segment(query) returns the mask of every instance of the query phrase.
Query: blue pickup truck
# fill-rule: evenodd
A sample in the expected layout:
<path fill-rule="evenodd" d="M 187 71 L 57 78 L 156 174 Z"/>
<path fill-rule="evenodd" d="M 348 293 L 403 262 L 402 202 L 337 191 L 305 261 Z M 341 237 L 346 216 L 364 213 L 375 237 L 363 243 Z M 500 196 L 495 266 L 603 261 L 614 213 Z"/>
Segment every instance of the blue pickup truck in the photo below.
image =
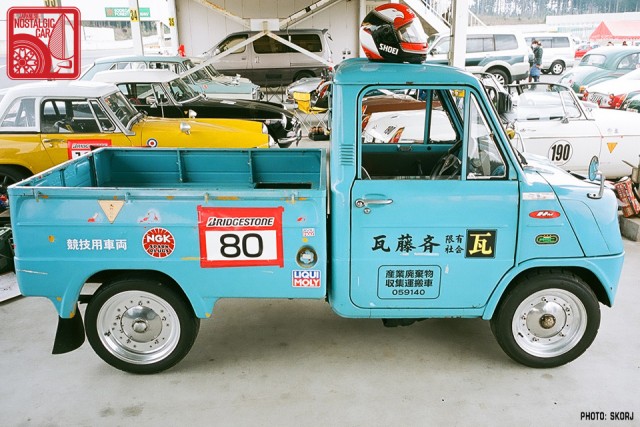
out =
<path fill-rule="evenodd" d="M 526 157 L 512 148 L 489 97 L 477 78 L 463 71 L 440 65 L 375 63 L 359 58 L 343 61 L 332 84 L 331 156 L 323 149 L 254 150 L 100 149 L 9 187 L 14 234 L 16 275 L 23 295 L 48 297 L 60 315 L 53 353 L 64 353 L 80 346 L 86 337 L 98 355 L 116 368 L 135 373 L 155 373 L 172 367 L 188 353 L 196 338 L 201 318 L 216 317 L 215 304 L 220 298 L 277 298 L 326 300 L 338 315 L 354 318 L 381 318 L 386 326 L 407 325 L 419 319 L 457 317 L 487 319 L 500 346 L 514 361 L 536 368 L 561 366 L 580 356 L 594 340 L 600 324 L 600 304 L 613 305 L 624 257 L 614 194 L 600 183 L 577 178 L 540 158 Z M 380 143 L 363 135 L 371 114 L 401 114 L 408 104 L 425 109 L 422 135 Z M 84 323 L 77 304 L 87 303 Z"/>

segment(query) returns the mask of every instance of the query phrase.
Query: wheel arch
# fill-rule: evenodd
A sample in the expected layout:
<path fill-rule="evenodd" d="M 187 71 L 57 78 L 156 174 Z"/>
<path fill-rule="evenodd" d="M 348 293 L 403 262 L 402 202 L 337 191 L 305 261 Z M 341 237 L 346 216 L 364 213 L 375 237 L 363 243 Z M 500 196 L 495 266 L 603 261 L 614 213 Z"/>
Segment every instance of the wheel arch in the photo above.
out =
<path fill-rule="evenodd" d="M 535 273 L 568 272 L 574 274 L 584 281 L 594 293 L 599 302 L 609 307 L 612 307 L 612 296 L 608 293 L 602 280 L 591 270 L 583 266 L 577 266 L 555 266 L 551 267 L 545 266 L 534 266 L 522 269 L 509 275 L 506 275 L 496 288 L 491 296 L 483 314 L 482 318 L 486 320 L 491 319 L 503 298 L 506 295 L 514 288 L 523 276 Z"/>
<path fill-rule="evenodd" d="M 137 279 L 144 280 L 154 280 L 164 284 L 174 292 L 181 298 L 188 303 L 197 317 L 210 317 L 211 313 L 211 304 L 205 304 L 203 299 L 198 296 L 189 295 L 181 285 L 173 277 L 166 273 L 158 270 L 140 270 L 114 269 L 112 270 L 105 270 L 95 273 L 88 278 L 80 289 L 79 301 L 83 303 L 89 303 L 93 294 L 96 290 L 113 282 L 119 280 L 133 280 Z M 95 283 L 99 283 L 98 287 L 94 288 Z"/>

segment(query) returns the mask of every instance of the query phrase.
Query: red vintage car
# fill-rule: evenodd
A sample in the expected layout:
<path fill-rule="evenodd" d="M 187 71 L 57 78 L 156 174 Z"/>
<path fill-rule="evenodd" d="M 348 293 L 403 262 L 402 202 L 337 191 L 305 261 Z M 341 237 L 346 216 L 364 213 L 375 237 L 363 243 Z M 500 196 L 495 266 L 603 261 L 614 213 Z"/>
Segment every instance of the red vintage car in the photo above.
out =
<path fill-rule="evenodd" d="M 574 57 L 577 59 L 582 58 L 588 51 L 597 47 L 600 45 L 596 44 L 585 43 L 577 46 Z"/>

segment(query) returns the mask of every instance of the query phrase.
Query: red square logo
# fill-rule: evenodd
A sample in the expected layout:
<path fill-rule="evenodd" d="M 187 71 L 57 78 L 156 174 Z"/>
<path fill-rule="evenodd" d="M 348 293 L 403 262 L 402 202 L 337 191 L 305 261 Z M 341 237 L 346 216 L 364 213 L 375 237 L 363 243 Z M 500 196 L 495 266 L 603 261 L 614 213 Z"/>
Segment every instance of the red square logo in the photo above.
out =
<path fill-rule="evenodd" d="M 7 13 L 7 74 L 10 79 L 76 79 L 80 74 L 80 10 L 74 7 L 15 7 L 9 9 Z"/>

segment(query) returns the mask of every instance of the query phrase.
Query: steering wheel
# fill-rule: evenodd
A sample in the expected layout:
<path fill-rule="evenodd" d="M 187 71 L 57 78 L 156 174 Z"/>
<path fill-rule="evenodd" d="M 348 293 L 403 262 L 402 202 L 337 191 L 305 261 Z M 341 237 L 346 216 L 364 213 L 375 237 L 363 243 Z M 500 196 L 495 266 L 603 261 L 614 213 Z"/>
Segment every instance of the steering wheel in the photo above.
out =
<path fill-rule="evenodd" d="M 459 158 L 457 153 L 460 149 L 462 145 L 462 141 L 458 141 L 437 161 L 431 173 L 431 180 L 447 179 L 448 180 L 457 178 L 460 174 L 462 166 L 462 162 Z"/>

